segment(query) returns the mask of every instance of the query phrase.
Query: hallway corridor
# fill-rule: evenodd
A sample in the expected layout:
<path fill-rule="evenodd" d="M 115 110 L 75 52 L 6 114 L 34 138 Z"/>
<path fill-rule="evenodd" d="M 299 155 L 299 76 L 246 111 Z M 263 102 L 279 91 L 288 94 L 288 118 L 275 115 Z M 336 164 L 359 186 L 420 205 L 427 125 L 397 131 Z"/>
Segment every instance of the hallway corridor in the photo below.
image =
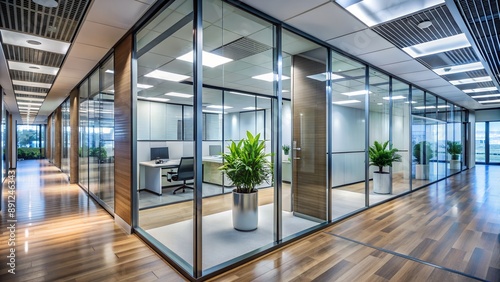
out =
<path fill-rule="evenodd" d="M 215 281 L 461 281 L 500 281 L 500 166 L 477 166 L 472 169 L 410 194 L 361 213 L 211 280 Z M 8 218 L 7 204 L 9 192 L 8 181 L 4 182 L 0 240 L 0 281 L 185 281 L 178 273 L 134 235 L 126 235 L 113 221 L 112 217 L 87 196 L 77 185 L 69 185 L 65 175 L 45 160 L 18 162 L 15 187 L 16 203 L 15 222 Z M 8 263 L 11 248 L 15 248 L 15 274 L 8 273 L 11 268 Z M 7 226 L 15 223 L 15 247 L 8 245 L 11 234 Z"/>

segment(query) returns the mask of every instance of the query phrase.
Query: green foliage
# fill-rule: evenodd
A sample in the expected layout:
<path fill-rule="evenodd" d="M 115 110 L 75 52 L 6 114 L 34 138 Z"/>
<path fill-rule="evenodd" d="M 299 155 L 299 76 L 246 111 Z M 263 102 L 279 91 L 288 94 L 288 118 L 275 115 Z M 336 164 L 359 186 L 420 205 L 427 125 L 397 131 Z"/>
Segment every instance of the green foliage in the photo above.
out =
<path fill-rule="evenodd" d="M 101 147 L 96 147 L 98 148 L 90 148 L 89 151 L 89 156 L 93 157 L 97 157 L 101 161 L 106 159 L 107 157 L 107 153 L 105 149 Z"/>
<path fill-rule="evenodd" d="M 383 171 L 383 167 L 388 166 L 392 167 L 392 162 L 401 162 L 401 155 L 397 154 L 398 150 L 397 148 L 387 149 L 389 142 L 389 140 L 382 144 L 377 141 L 375 141 L 373 146 L 370 147 L 369 150 L 370 165 L 379 167 L 379 172 L 382 173 Z"/>
<path fill-rule="evenodd" d="M 288 155 L 289 154 L 290 146 L 288 145 L 282 145 L 282 148 L 285 155 Z"/>
<path fill-rule="evenodd" d="M 31 159 L 39 159 L 40 157 L 40 148 L 18 148 L 17 151 L 17 155 L 18 159 L 26 159 L 24 160 Z"/>
<path fill-rule="evenodd" d="M 433 158 L 434 156 L 434 152 L 430 143 L 426 141 L 422 141 L 414 145 L 413 150 L 413 155 L 416 159 L 417 163 L 425 165 L 429 163 L 429 160 Z"/>
<path fill-rule="evenodd" d="M 219 169 L 224 172 L 236 187 L 236 192 L 241 193 L 250 193 L 254 191 L 255 186 L 256 186 L 264 181 L 268 181 L 267 177 L 272 173 L 272 165 L 267 158 L 271 156 L 271 154 L 265 154 L 265 142 L 260 140 L 260 134 L 254 136 L 247 130 L 247 138 L 241 140 L 236 144 L 233 140 L 227 148 L 229 149 L 229 153 L 223 154 L 224 160 L 224 164 Z"/>
<path fill-rule="evenodd" d="M 446 151 L 451 155 L 451 159 L 454 160 L 458 160 L 459 158 L 459 156 L 462 152 L 462 145 L 460 142 L 454 141 L 447 141 L 446 146 Z"/>

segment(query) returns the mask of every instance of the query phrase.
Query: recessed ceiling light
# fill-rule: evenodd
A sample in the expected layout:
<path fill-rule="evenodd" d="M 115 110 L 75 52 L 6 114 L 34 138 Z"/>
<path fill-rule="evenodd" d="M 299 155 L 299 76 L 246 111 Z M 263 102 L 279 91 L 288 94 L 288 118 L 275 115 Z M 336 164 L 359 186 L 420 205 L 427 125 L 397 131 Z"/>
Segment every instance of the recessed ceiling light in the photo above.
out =
<path fill-rule="evenodd" d="M 203 65 L 211 68 L 233 61 L 232 59 L 228 58 L 208 52 L 204 51 L 202 51 L 202 63 Z M 177 59 L 188 62 L 193 62 L 193 51 L 191 51 L 179 57 L 177 57 Z"/>
<path fill-rule="evenodd" d="M 418 1 L 412 0 L 384 1 L 362 0 L 363 1 L 341 0 L 335 1 L 364 23 L 370 27 L 382 23 L 414 13 L 445 2 L 444 0 L 422 0 Z"/>
<path fill-rule="evenodd" d="M 151 97 L 146 97 L 138 96 L 138 99 L 141 100 L 145 100 L 161 102 L 166 102 L 170 100 L 170 99 L 163 98 Z"/>
<path fill-rule="evenodd" d="M 327 80 L 328 79 L 335 80 L 340 79 L 345 77 L 338 75 L 337 75 L 333 73 L 330 73 L 330 79 L 327 72 L 323 72 L 325 73 L 310 75 L 306 77 L 316 80 L 321 81 L 323 81 L 322 82 Z"/>
<path fill-rule="evenodd" d="M 464 33 L 460 34 L 422 43 L 407 47 L 401 49 L 414 58 L 435 54 L 449 51 L 463 48 L 471 46 Z"/>
<path fill-rule="evenodd" d="M 190 94 L 188 94 L 180 93 L 176 92 L 169 92 L 163 95 L 178 97 L 183 98 L 190 98 L 194 96 Z"/>
<path fill-rule="evenodd" d="M 109 69 L 104 72 L 107 73 L 113 74 L 114 72 L 114 70 L 109 70 Z"/>
<path fill-rule="evenodd" d="M 482 88 L 468 89 L 462 90 L 464 93 L 476 93 L 490 91 L 495 91 L 498 89 L 495 87 L 486 87 Z"/>
<path fill-rule="evenodd" d="M 424 21 L 423 21 L 418 24 L 417 27 L 421 29 L 425 29 L 430 27 L 431 25 L 432 27 L 432 21 L 428 20 Z"/>
<path fill-rule="evenodd" d="M 392 100 L 390 99 L 395 100 L 406 99 L 406 97 L 405 96 L 397 95 L 399 96 L 395 96 L 389 97 L 390 96 L 384 97 L 382 98 L 385 100 Z"/>
<path fill-rule="evenodd" d="M 248 94 L 232 91 L 229 92 L 229 93 L 243 96 L 247 96 L 250 97 L 255 98 L 255 95 Z"/>
<path fill-rule="evenodd" d="M 227 109 L 234 108 L 230 106 L 214 105 L 210 105 L 206 107 L 208 108 L 223 109 Z"/>
<path fill-rule="evenodd" d="M 489 100 L 477 101 L 480 103 L 500 103 L 500 99 L 495 99 L 497 100 Z"/>
<path fill-rule="evenodd" d="M 52 84 L 44 83 L 33 82 L 27 81 L 12 80 L 13 85 L 17 85 L 33 87 L 46 88 L 51 88 Z M 23 93 L 15 92 L 21 94 Z"/>
<path fill-rule="evenodd" d="M 258 110 L 262 108 L 252 107 L 244 107 L 243 110 Z"/>
<path fill-rule="evenodd" d="M 275 79 L 275 74 L 271 72 L 272 73 L 268 73 L 255 76 L 251 77 L 254 79 L 263 80 L 269 82 L 273 82 Z M 290 77 L 283 75 L 282 76 L 282 81 L 290 79 Z M 277 75 L 276 76 L 277 78 Z"/>
<path fill-rule="evenodd" d="M 137 88 L 144 89 L 148 89 L 153 87 L 153 85 L 141 84 L 138 83 L 137 86 Z"/>
<path fill-rule="evenodd" d="M 492 94 L 480 95 L 470 96 L 473 98 L 485 98 L 496 97 L 500 97 L 500 93 L 496 93 L 498 94 Z"/>
<path fill-rule="evenodd" d="M 414 101 L 411 101 L 412 104 L 416 104 L 418 102 Z M 407 104 L 408 104 L 411 102 L 409 101 L 404 102 Z"/>
<path fill-rule="evenodd" d="M 164 80 L 177 82 L 185 80 L 191 77 L 184 75 L 158 70 L 155 70 L 151 72 L 145 75 L 146 77 L 150 77 Z"/>
<path fill-rule="evenodd" d="M 484 68 L 481 62 L 474 62 L 476 63 L 471 63 L 467 64 L 452 66 L 441 68 L 433 69 L 434 72 L 439 75 L 447 75 L 457 73 L 465 72 L 482 69 Z"/>
<path fill-rule="evenodd" d="M 223 114 L 221 113 L 227 114 L 228 112 L 217 111 L 211 110 L 202 110 L 203 113 L 210 113 Z"/>
<path fill-rule="evenodd" d="M 362 102 L 358 100 L 344 100 L 342 101 L 331 102 L 334 104 L 341 105 L 346 104 L 350 104 Z"/>
<path fill-rule="evenodd" d="M 47 93 L 37 92 L 26 91 L 18 90 L 14 90 L 14 93 L 17 94 L 32 95 L 37 96 L 44 97 L 48 94 Z"/>
<path fill-rule="evenodd" d="M 377 103 L 377 105 L 383 105 L 383 103 Z"/>
<path fill-rule="evenodd" d="M 27 43 L 33 45 L 41 45 L 42 43 L 38 41 L 34 40 L 26 40 Z"/>
<path fill-rule="evenodd" d="M 26 102 L 22 102 L 18 101 L 17 104 L 19 105 L 34 106 L 40 107 L 43 104 L 41 103 Z"/>
<path fill-rule="evenodd" d="M 358 90 L 360 91 L 345 92 L 340 94 L 342 94 L 347 96 L 351 96 L 364 95 L 367 93 L 367 90 Z M 368 90 L 368 94 L 370 94 L 373 92 L 369 91 Z"/>
<path fill-rule="evenodd" d="M 70 43 L 36 36 L 30 35 L 23 33 L 16 32 L 8 30 L 0 29 L 0 32 L 2 36 L 3 44 L 13 45 L 51 52 L 61 54 L 66 54 L 70 46 Z"/>
<path fill-rule="evenodd" d="M 58 2 L 55 0 L 33 0 L 33 2 L 39 5 L 50 8 L 54 8 L 58 6 Z"/>
<path fill-rule="evenodd" d="M 44 100 L 43 98 L 39 98 L 23 97 L 17 97 L 16 95 L 16 100 L 26 101 L 39 102 L 43 102 Z"/>
<path fill-rule="evenodd" d="M 57 75 L 59 68 L 46 66 L 39 65 L 35 65 L 26 63 L 12 61 L 8 61 L 9 69 L 22 71 L 39 73 L 53 75 Z"/>
<path fill-rule="evenodd" d="M 448 108 L 451 106 L 447 105 L 438 105 L 437 108 Z"/>
<path fill-rule="evenodd" d="M 483 76 L 485 77 L 467 78 L 468 79 L 455 80 L 449 81 L 450 83 L 454 85 L 458 85 L 474 83 L 485 82 L 492 81 L 491 77 L 487 76 Z"/>
<path fill-rule="evenodd" d="M 433 106 L 418 106 L 414 107 L 414 109 L 434 109 L 437 107 Z"/>

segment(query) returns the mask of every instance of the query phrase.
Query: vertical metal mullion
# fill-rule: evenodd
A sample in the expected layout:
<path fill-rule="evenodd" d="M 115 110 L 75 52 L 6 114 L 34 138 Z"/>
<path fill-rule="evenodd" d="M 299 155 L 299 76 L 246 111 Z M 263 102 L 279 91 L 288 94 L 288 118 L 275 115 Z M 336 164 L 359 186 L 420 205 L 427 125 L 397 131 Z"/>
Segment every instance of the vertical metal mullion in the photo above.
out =
<path fill-rule="evenodd" d="M 331 75 L 333 71 L 332 49 L 327 49 L 327 70 L 326 93 L 326 98 L 327 122 L 326 120 L 327 130 L 326 128 L 327 136 L 327 176 L 327 221 L 330 222 L 333 220 L 333 201 L 332 196 L 333 178 L 332 167 L 333 163 L 332 158 L 333 142 L 332 138 L 333 122 L 333 107 L 332 100 L 333 102 L 332 93 L 332 79 Z"/>
<path fill-rule="evenodd" d="M 132 106 L 131 110 L 132 122 L 132 153 L 131 155 L 132 171 L 132 227 L 137 228 L 139 224 L 139 189 L 138 184 L 139 172 L 137 166 L 137 134 L 138 130 L 137 119 L 138 112 L 137 87 L 137 76 L 138 72 L 137 55 L 137 41 L 136 34 L 134 34 L 132 42 L 131 79 L 131 92 Z M 115 124 L 115 111 L 113 111 L 113 127 Z M 113 148 L 115 145 L 115 138 L 113 138 Z M 116 80 L 114 76 L 113 81 L 113 86 Z M 114 59 L 113 63 L 114 65 L 116 61 Z M 116 76 L 116 69 L 114 74 Z M 115 100 L 113 102 L 115 105 Z"/>
<path fill-rule="evenodd" d="M 490 137 L 489 122 L 487 122 L 489 121 L 485 122 L 485 164 L 489 164 L 490 160 Z"/>
<path fill-rule="evenodd" d="M 370 138 L 369 129 L 369 101 L 369 66 L 365 66 L 365 206 L 368 207 L 369 205 L 369 157 L 368 153 L 369 143 L 369 136 Z"/>
<path fill-rule="evenodd" d="M 221 114 L 222 118 L 222 130 L 221 135 L 222 133 L 221 140 L 221 150 L 220 154 L 222 155 L 224 154 L 225 142 L 225 116 L 223 113 L 223 109 Z M 225 99 L 226 91 L 224 90 L 222 90 L 221 95 L 221 104 L 224 108 L 225 104 Z M 225 185 L 224 181 L 225 177 L 224 174 L 221 174 L 222 185 L 221 188 L 221 193 L 224 194 Z M 222 162 L 224 163 L 224 158 L 222 158 Z"/>
<path fill-rule="evenodd" d="M 283 62 L 282 53 L 282 26 L 274 26 L 275 32 L 274 31 L 276 48 L 274 48 L 273 60 L 274 62 L 273 67 L 278 79 L 274 81 L 274 88 L 277 95 L 276 106 L 271 109 L 275 109 L 272 120 L 275 127 L 275 134 L 271 134 L 276 140 L 273 147 L 276 153 L 274 171 L 275 180 L 274 195 L 274 219 L 275 221 L 273 234 L 275 242 L 280 242 L 282 238 L 282 161 L 281 149 L 282 143 L 282 102 L 283 104 L 282 95 L 282 60 Z"/>
<path fill-rule="evenodd" d="M 193 73 L 194 99 L 193 103 L 194 123 L 194 185 L 193 214 L 194 218 L 193 233 L 193 275 L 196 279 L 202 276 L 202 188 L 202 125 L 202 81 L 203 77 L 202 54 L 203 43 L 202 8 L 202 0 L 194 0 L 193 5 L 194 16 L 193 25 Z"/>
<path fill-rule="evenodd" d="M 412 129 L 413 119 L 412 108 L 413 96 L 412 92 L 413 88 L 412 85 L 409 85 L 409 102 L 407 108 L 408 106 L 409 113 L 408 111 L 409 117 L 408 122 L 409 134 L 408 147 L 409 145 L 408 154 L 409 184 L 409 190 L 411 191 L 413 190 L 412 183 L 413 183 L 412 179 L 413 161 L 412 162 L 413 154 L 413 145 L 412 147 L 413 133 Z"/>
<path fill-rule="evenodd" d="M 392 100 L 393 92 L 393 79 L 391 75 L 389 78 L 389 142 L 391 150 L 393 147 L 393 136 L 392 132 L 393 120 L 393 98 Z M 390 180 L 390 194 L 394 193 L 393 192 L 393 183 L 392 178 L 393 180 L 392 174 L 393 170 L 391 165 L 389 168 Z"/>

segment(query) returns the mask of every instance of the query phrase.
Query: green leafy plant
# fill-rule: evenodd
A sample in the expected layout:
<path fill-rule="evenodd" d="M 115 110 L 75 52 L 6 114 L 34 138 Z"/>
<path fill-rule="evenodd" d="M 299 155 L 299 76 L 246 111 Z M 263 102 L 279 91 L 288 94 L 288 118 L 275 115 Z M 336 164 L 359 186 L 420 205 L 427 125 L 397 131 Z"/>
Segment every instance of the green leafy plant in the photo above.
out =
<path fill-rule="evenodd" d="M 446 151 L 451 155 L 451 159 L 454 160 L 459 160 L 459 156 L 462 152 L 462 145 L 460 142 L 454 141 L 447 141 L 446 146 Z"/>
<path fill-rule="evenodd" d="M 288 145 L 283 145 L 282 148 L 285 155 L 288 155 L 290 150 L 290 146 Z"/>
<path fill-rule="evenodd" d="M 265 153 L 265 142 L 260 140 L 260 134 L 254 136 L 247 130 L 247 138 L 241 140 L 237 143 L 231 140 L 231 144 L 227 148 L 229 149 L 229 153 L 223 153 L 224 163 L 219 169 L 224 172 L 236 187 L 236 192 L 241 193 L 252 193 L 257 185 L 264 181 L 268 181 L 268 177 L 272 172 L 271 162 L 267 159 L 272 155 Z"/>
<path fill-rule="evenodd" d="M 382 144 L 375 140 L 374 144 L 369 149 L 370 165 L 379 167 L 378 173 L 383 173 L 383 167 L 387 166 L 392 167 L 392 162 L 401 162 L 401 155 L 397 154 L 398 150 L 397 148 L 388 149 L 389 140 Z"/>
<path fill-rule="evenodd" d="M 17 155 L 18 159 L 26 159 L 24 160 L 31 159 L 40 159 L 41 157 L 40 152 L 40 148 L 18 148 L 17 151 Z"/>
<path fill-rule="evenodd" d="M 421 141 L 413 146 L 413 155 L 415 158 L 418 164 L 420 164 L 424 165 L 428 164 L 430 159 L 434 158 L 434 152 L 430 143 L 426 141 Z"/>

